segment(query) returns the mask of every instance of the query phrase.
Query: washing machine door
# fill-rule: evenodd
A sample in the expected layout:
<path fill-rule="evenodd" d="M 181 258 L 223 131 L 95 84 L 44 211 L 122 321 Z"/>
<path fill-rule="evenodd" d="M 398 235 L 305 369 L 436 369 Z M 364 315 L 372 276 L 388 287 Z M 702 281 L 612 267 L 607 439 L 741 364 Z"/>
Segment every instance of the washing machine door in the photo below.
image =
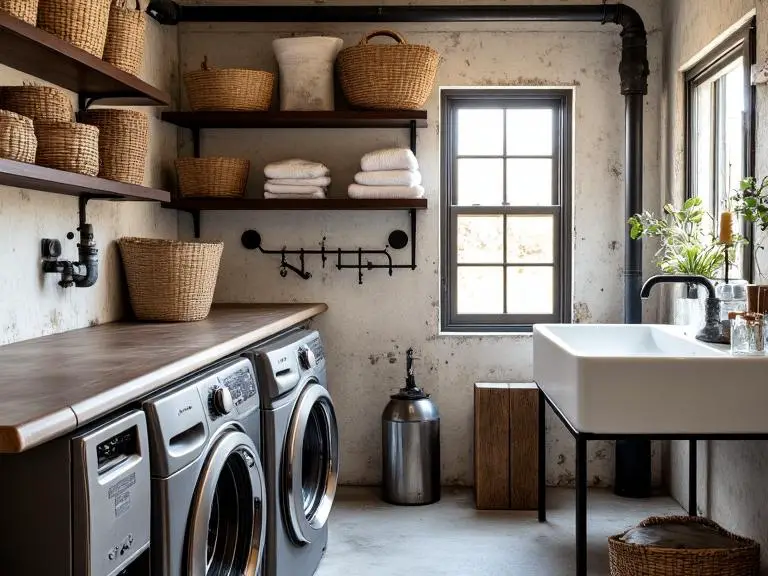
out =
<path fill-rule="evenodd" d="M 313 379 L 306 384 L 295 406 L 288 431 L 282 462 L 283 480 L 283 510 L 287 526 L 293 540 L 299 544 L 311 543 L 318 531 L 324 527 L 328 519 L 336 492 L 339 467 L 339 448 L 337 420 L 331 397 L 326 389 Z"/>
<path fill-rule="evenodd" d="M 220 436 L 209 452 L 198 482 L 191 508 L 187 541 L 187 576 L 252 576 L 257 574 L 262 561 L 266 531 L 265 484 L 264 475 L 257 449 L 249 436 L 239 430 L 231 429 Z"/>

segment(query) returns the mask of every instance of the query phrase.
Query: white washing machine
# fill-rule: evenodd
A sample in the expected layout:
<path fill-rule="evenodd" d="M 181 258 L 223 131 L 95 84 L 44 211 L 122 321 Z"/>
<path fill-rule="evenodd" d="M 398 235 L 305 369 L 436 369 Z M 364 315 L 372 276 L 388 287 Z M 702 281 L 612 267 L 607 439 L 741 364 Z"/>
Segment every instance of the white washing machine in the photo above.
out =
<path fill-rule="evenodd" d="M 265 481 L 258 448 L 261 434 L 260 400 L 251 363 L 242 357 L 217 364 L 143 403 L 149 431 L 152 485 L 152 574 L 167 576 L 253 576 L 260 573 L 266 534 Z"/>
<path fill-rule="evenodd" d="M 327 390 L 325 354 L 318 332 L 301 329 L 245 353 L 254 362 L 262 403 L 262 454 L 267 485 L 267 514 L 268 522 L 264 569 L 265 576 L 309 576 L 315 573 L 327 546 L 329 517 L 336 492 L 339 469 L 339 446 L 337 422 L 332 400 Z"/>

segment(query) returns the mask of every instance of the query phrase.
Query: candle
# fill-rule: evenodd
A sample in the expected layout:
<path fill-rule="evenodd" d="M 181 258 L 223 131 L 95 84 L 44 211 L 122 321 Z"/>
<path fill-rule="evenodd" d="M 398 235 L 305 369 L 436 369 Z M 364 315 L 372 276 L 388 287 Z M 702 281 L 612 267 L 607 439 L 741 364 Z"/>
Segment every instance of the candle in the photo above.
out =
<path fill-rule="evenodd" d="M 733 231 L 733 216 L 731 212 L 726 211 L 721 214 L 720 219 L 719 242 L 728 246 L 732 243 Z"/>

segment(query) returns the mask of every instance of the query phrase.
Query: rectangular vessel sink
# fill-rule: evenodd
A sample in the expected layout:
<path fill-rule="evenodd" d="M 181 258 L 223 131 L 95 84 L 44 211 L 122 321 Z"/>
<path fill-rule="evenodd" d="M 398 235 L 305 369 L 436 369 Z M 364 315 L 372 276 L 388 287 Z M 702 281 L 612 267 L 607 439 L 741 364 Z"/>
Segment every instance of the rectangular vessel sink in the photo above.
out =
<path fill-rule="evenodd" d="M 534 379 L 577 431 L 606 434 L 651 434 L 768 433 L 768 357 L 732 357 L 727 347 L 701 343 L 680 327 L 661 325 L 633 325 L 561 324 L 534 326 Z"/>

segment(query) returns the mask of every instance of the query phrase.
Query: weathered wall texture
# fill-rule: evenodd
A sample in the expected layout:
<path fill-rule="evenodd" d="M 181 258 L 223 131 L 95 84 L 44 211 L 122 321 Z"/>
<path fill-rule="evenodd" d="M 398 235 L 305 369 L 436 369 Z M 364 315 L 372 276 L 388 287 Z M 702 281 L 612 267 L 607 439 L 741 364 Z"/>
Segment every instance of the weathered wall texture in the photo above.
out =
<path fill-rule="evenodd" d="M 667 0 L 664 4 L 664 55 L 662 137 L 664 153 L 662 163 L 662 188 L 667 199 L 679 201 L 684 195 L 684 102 L 683 70 L 704 53 L 706 48 L 756 11 L 757 21 L 757 62 L 764 62 L 768 48 L 768 4 L 762 0 Z M 765 555 L 768 544 L 768 514 L 763 505 L 768 497 L 768 486 L 765 481 L 768 464 L 768 445 L 764 442 L 699 442 L 698 496 L 700 510 L 729 529 L 760 540 Z M 670 447 L 669 482 L 672 493 L 680 502 L 688 502 L 688 444 L 674 441 Z M 765 175 L 768 171 L 766 158 L 768 106 L 765 85 L 757 87 L 757 175 Z"/>
<path fill-rule="evenodd" d="M 366 272 L 363 286 L 358 286 L 355 271 L 320 267 L 319 259 L 307 259 L 314 278 L 304 282 L 291 273 L 285 280 L 278 275 L 278 260 L 242 249 L 238 240 L 245 229 L 257 229 L 268 248 L 317 246 L 325 235 L 329 246 L 382 248 L 391 229 L 408 227 L 407 213 L 257 212 L 215 212 L 203 214 L 203 238 L 224 240 L 225 248 L 216 297 L 218 301 L 325 301 L 331 310 L 317 322 L 328 345 L 330 386 L 340 416 L 344 483 L 375 483 L 380 478 L 380 416 L 389 394 L 403 383 L 405 350 L 413 345 L 421 359 L 417 364 L 417 381 L 435 396 L 442 413 L 443 479 L 447 484 L 472 482 L 472 386 L 475 381 L 528 381 L 532 376 L 530 336 L 439 336 L 439 97 L 436 89 L 428 103 L 430 128 L 419 130 L 417 147 L 431 209 L 418 215 L 418 271 L 399 271 L 390 279 L 384 271 Z M 619 93 L 619 30 L 612 25 L 461 24 L 397 25 L 411 42 L 429 44 L 441 52 L 444 59 L 436 82 L 440 86 L 569 86 L 575 89 L 574 303 L 578 322 L 622 321 L 623 205 L 623 99 Z M 344 195 L 362 154 L 382 146 L 407 145 L 406 131 L 295 130 L 209 131 L 203 133 L 202 154 L 243 156 L 253 161 L 248 193 L 260 196 L 264 163 L 295 156 L 328 163 L 334 180 L 333 196 Z M 292 34 L 337 34 L 349 45 L 375 26 L 327 25 L 188 24 L 180 27 L 181 71 L 197 68 L 206 54 L 213 66 L 246 66 L 275 70 L 271 39 Z M 652 0 L 639 5 L 650 32 L 651 91 L 646 101 L 646 205 L 657 206 L 660 75 L 660 1 Z M 550 416 L 548 481 L 553 484 L 570 484 L 574 470 L 571 437 Z M 612 482 L 612 446 L 595 442 L 590 451 L 590 476 L 597 485 Z M 183 236 L 192 234 L 188 215 L 178 216 Z M 189 133 L 184 133 L 185 153 L 189 153 Z"/>
<path fill-rule="evenodd" d="M 0 191 L 0 291 L 0 345 L 11 342 L 114 320 L 122 316 L 124 299 L 121 293 L 121 265 L 115 239 L 127 235 L 158 237 L 177 237 L 177 219 L 174 212 L 162 209 L 155 203 L 120 203 L 93 201 L 88 204 L 88 220 L 93 224 L 100 253 L 100 279 L 95 287 L 84 289 L 61 289 L 56 275 L 43 276 L 40 271 L 40 241 L 42 237 L 59 238 L 63 244 L 63 258 L 77 259 L 76 240 L 66 241 L 66 232 L 75 231 L 78 221 L 78 204 L 76 198 L 36 191 L 30 191 L 3 187 Z M 178 61 L 178 35 L 175 28 L 163 28 L 152 21 L 149 25 L 147 47 L 143 75 L 145 80 L 172 93 L 177 93 Z M 146 184 L 161 187 L 167 186 L 175 155 L 177 131 L 172 127 L 161 123 L 156 110 L 141 108 L 151 115 L 151 144 L 145 179 Z M 41 81 L 0 65 L 0 84 L 9 85 Z"/>

